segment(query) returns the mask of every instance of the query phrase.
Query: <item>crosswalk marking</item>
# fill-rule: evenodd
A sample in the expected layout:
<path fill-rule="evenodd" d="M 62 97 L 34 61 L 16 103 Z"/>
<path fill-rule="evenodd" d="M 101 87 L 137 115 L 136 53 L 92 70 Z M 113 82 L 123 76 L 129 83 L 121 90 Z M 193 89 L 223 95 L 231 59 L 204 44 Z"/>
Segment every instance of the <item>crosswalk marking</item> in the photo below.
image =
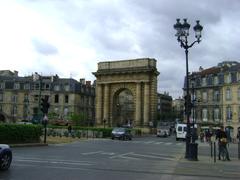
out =
<path fill-rule="evenodd" d="M 154 144 L 163 144 L 163 142 L 157 142 Z"/>
<path fill-rule="evenodd" d="M 154 142 L 155 141 L 148 141 L 144 142 L 144 144 L 150 144 Z"/>

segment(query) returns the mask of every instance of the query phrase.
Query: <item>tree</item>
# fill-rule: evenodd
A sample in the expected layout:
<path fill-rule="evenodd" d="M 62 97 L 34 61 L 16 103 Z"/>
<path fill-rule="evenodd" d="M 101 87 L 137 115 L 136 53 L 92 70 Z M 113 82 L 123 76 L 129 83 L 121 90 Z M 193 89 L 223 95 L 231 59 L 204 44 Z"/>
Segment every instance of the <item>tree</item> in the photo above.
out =
<path fill-rule="evenodd" d="M 83 112 L 79 113 L 81 114 L 72 114 L 70 115 L 70 119 L 75 125 L 80 126 L 86 126 L 86 114 Z"/>

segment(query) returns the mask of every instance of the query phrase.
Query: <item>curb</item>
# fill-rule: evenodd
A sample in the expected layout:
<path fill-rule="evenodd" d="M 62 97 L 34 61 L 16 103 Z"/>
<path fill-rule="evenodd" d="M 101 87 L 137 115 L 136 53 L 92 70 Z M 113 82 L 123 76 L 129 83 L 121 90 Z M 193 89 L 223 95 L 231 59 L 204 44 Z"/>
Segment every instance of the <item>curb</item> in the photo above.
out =
<path fill-rule="evenodd" d="M 25 147 L 31 147 L 44 146 L 48 146 L 48 144 L 44 143 L 26 143 L 24 144 L 12 144 L 8 145 L 10 146 L 10 148 Z"/>

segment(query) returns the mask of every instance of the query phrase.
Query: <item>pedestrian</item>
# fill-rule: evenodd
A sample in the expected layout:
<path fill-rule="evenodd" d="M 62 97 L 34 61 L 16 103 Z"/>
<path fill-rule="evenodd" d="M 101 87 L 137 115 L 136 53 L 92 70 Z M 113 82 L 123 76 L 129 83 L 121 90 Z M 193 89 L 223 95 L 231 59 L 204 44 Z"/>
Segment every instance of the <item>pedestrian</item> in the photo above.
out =
<path fill-rule="evenodd" d="M 68 126 L 68 132 L 70 135 L 72 131 L 72 127 L 70 123 Z"/>
<path fill-rule="evenodd" d="M 224 149 L 226 153 L 226 158 L 229 162 L 230 160 L 229 155 L 227 147 L 227 135 L 225 131 L 224 132 L 224 128 L 225 127 L 221 126 L 219 131 L 218 131 L 216 135 L 216 139 L 218 139 L 218 147 L 219 151 L 218 152 L 218 159 L 221 160 L 221 154 Z"/>

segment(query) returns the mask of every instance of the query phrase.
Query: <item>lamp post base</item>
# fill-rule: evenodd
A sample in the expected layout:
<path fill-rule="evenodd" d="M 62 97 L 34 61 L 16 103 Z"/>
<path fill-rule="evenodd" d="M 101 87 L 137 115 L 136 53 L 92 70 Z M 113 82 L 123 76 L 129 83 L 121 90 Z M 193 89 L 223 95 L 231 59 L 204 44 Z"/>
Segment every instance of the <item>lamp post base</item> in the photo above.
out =
<path fill-rule="evenodd" d="M 198 144 L 196 143 L 190 143 L 189 146 L 189 157 L 186 159 L 194 161 L 198 161 Z"/>

